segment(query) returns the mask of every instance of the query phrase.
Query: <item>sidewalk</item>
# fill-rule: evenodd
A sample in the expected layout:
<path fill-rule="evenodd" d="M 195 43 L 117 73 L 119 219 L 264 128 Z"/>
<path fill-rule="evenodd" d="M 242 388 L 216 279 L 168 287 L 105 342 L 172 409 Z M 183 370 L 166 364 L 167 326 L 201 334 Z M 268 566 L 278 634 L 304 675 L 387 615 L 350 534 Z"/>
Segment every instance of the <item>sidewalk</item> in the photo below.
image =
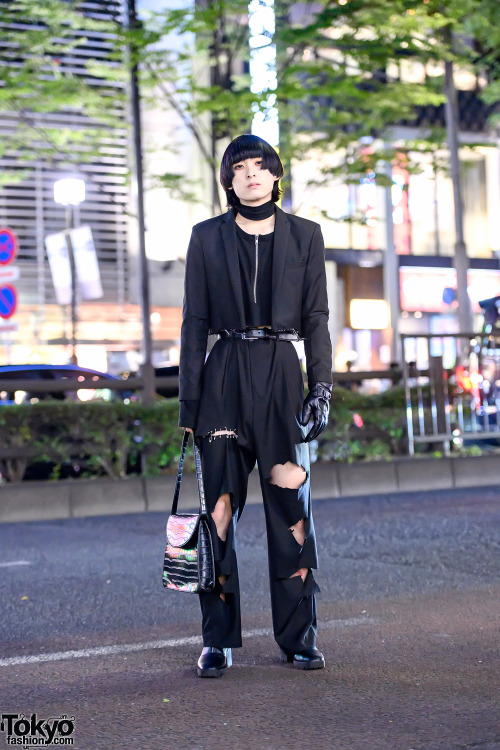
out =
<path fill-rule="evenodd" d="M 170 511 L 176 477 L 170 475 L 145 479 L 137 477 L 114 481 L 109 479 L 30 482 L 7 484 L 0 487 L 0 522 L 13 522 L 152 511 Z M 500 485 L 500 455 L 478 457 L 456 458 L 403 458 L 392 461 L 346 464 L 334 463 L 312 465 L 312 499 L 340 498 L 388 493 Z M 185 475 L 181 495 L 181 509 L 186 510 L 198 507 L 195 475 Z M 254 469 L 250 477 L 247 503 L 261 502 L 258 474 Z"/>

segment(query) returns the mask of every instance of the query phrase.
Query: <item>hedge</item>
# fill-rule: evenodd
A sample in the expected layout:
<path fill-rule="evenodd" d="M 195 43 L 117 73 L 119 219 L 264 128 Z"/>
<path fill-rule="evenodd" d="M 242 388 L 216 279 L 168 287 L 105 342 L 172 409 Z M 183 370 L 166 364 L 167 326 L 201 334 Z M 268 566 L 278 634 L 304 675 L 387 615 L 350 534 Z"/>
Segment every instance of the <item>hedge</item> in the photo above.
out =
<path fill-rule="evenodd" d="M 108 476 L 117 480 L 135 467 L 150 475 L 175 465 L 179 454 L 178 401 L 172 398 L 148 408 L 136 403 L 129 404 L 100 402 L 88 403 L 53 401 L 0 407 L 0 471 L 6 481 L 21 481 L 29 465 L 42 462 L 52 464 L 51 477 L 57 479 L 64 467 L 71 467 L 78 476 Z"/>
<path fill-rule="evenodd" d="M 396 386 L 382 393 L 374 395 L 366 395 L 340 387 L 334 387 L 332 393 L 330 419 L 328 426 L 318 439 L 317 460 L 351 462 L 358 460 L 368 460 L 388 458 L 398 455 L 405 455 L 407 451 L 406 410 L 404 391 L 402 387 Z"/>
<path fill-rule="evenodd" d="M 101 402 L 42 401 L 36 404 L 0 406 L 0 471 L 5 481 L 20 481 L 40 474 L 40 467 L 45 468 L 47 478 L 56 479 L 61 476 L 108 476 L 116 480 L 128 473 L 139 472 L 148 475 L 174 471 L 178 460 L 180 440 L 177 399 L 164 399 L 147 408 L 138 403 L 129 404 Z M 333 389 L 330 423 L 317 442 L 311 444 L 313 460 L 350 462 L 360 460 L 386 459 L 407 453 L 405 398 L 403 388 L 397 386 L 377 395 L 365 395 L 339 387 Z M 192 459 L 186 468 L 192 468 Z"/>

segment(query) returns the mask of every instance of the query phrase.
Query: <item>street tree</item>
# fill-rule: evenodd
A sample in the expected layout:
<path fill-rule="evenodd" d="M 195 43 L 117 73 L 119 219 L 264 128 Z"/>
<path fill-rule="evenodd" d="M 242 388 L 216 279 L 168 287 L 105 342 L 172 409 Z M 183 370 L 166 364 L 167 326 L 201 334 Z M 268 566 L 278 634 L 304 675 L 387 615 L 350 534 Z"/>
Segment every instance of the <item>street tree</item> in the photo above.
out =
<path fill-rule="evenodd" d="M 410 149 L 391 142 L 391 128 L 398 123 L 411 123 L 417 107 L 444 104 L 444 60 L 479 74 L 487 71 L 488 85 L 484 93 L 492 103 L 498 96 L 498 24 L 493 24 L 499 12 L 496 0 L 399 0 L 318 0 L 314 4 L 275 0 L 276 28 L 268 27 L 250 48 L 247 0 L 200 0 L 148 13 L 134 29 L 125 28 L 118 14 L 114 23 L 88 18 L 74 1 L 50 0 L 35 4 L 25 0 L 0 3 L 0 23 L 7 31 L 1 54 L 9 59 L 0 76 L 0 110 L 18 113 L 18 123 L 3 149 L 15 148 L 17 153 L 55 158 L 66 153 L 77 159 L 99 141 L 101 126 L 109 128 L 119 108 L 130 62 L 138 63 L 143 104 L 176 113 L 180 126 L 165 134 L 164 150 L 177 151 L 186 128 L 197 144 L 201 158 L 210 174 L 212 214 L 222 211 L 217 175 L 218 157 L 229 139 L 241 132 L 248 132 L 256 112 L 272 118 L 277 101 L 280 126 L 280 153 L 286 165 L 314 154 L 341 154 L 343 158 L 327 162 L 313 180 L 326 183 L 336 176 L 355 181 L 381 164 L 403 158 L 406 169 L 415 169 Z M 105 24 L 114 47 L 105 60 L 90 60 L 81 65 L 86 75 L 77 77 L 64 62 L 84 44 L 85 34 Z M 268 77 L 275 82 L 255 92 L 249 72 L 252 55 L 271 44 L 276 45 L 276 75 Z M 55 112 L 70 108 L 84 116 L 79 129 L 38 128 L 36 118 L 37 112 Z M 178 198 L 195 198 L 194 185 L 181 173 L 157 173 L 153 178 Z M 446 142 L 445 130 L 422 132 L 417 149 L 435 149 Z M 408 81 L 405 72 L 419 65 L 424 73 L 418 82 Z M 390 179 L 378 170 L 379 185 Z M 283 184 L 289 191 L 289 168 Z"/>
<path fill-rule="evenodd" d="M 486 10 L 491 19 L 496 11 L 494 0 L 444 0 L 439 4 L 431 0 L 340 0 L 335 3 L 325 0 L 310 4 L 275 0 L 276 28 L 264 30 L 257 43 L 249 44 L 248 3 L 241 0 L 202 0 L 149 14 L 132 36 L 141 70 L 142 91 L 146 103 L 176 112 L 184 127 L 190 131 L 211 174 L 213 214 L 221 210 L 217 185 L 218 156 L 228 139 L 250 129 L 253 116 L 260 111 L 266 119 L 272 117 L 277 103 L 280 127 L 279 151 L 286 165 L 314 154 L 343 154 L 343 158 L 327 164 L 313 180 L 328 183 L 334 176 L 355 180 L 385 162 L 403 158 L 406 169 L 418 169 L 410 150 L 392 142 L 391 134 L 394 124 L 413 122 L 417 107 L 435 107 L 445 102 L 444 63 L 449 59 L 477 74 L 491 62 L 472 43 L 456 43 L 477 31 L 480 36 L 487 37 Z M 276 75 L 268 78 L 276 82 L 255 91 L 248 71 L 252 58 L 263 46 L 276 45 Z M 446 130 L 434 128 L 421 134 L 418 150 L 442 147 L 446 141 Z M 189 186 L 184 174 L 159 174 L 159 181 L 182 198 Z M 420 66 L 422 73 L 419 81 L 409 81 L 405 73 Z M 170 133 L 168 147 L 175 151 L 179 143 L 177 133 Z M 388 183 L 390 178 L 378 171 L 378 184 Z M 490 97 L 496 83 L 490 79 Z M 289 186 L 289 169 L 284 185 Z"/>
<path fill-rule="evenodd" d="M 284 0 L 277 0 L 280 17 L 276 37 L 280 54 L 278 78 L 278 98 L 282 123 L 281 144 L 284 151 L 303 156 L 311 149 L 346 153 L 346 160 L 326 170 L 325 181 L 335 175 L 358 175 L 368 169 L 375 169 L 381 153 L 366 149 L 366 142 L 379 139 L 386 158 L 395 158 L 402 146 L 391 144 L 391 132 L 396 124 L 412 124 L 417 107 L 436 106 L 445 103 L 444 64 L 448 59 L 478 76 L 488 68 L 490 80 L 484 95 L 491 102 L 498 98 L 498 62 L 495 58 L 493 38 L 497 31 L 492 31 L 488 53 L 479 53 L 471 35 L 476 34 L 487 37 L 493 17 L 498 14 L 498 4 L 491 0 L 458 0 L 438 2 L 431 0 L 341 0 L 335 3 L 320 0 L 312 6 L 291 6 Z M 419 148 L 432 150 L 445 143 L 445 130 L 430 129 L 421 133 Z"/>
<path fill-rule="evenodd" d="M 97 156 L 104 156 L 113 149 L 113 131 L 120 127 L 120 114 L 125 102 L 123 82 L 106 80 L 96 75 L 95 64 L 85 48 L 89 39 L 97 33 L 107 41 L 101 45 L 104 60 L 115 44 L 116 23 L 83 13 L 76 1 L 50 0 L 34 3 L 29 0 L 1 0 L 0 5 L 0 112 L 3 122 L 0 157 L 10 157 L 28 170 L 35 160 L 42 160 L 62 168 L 84 165 Z M 24 171 L 5 169 L 0 178 L 0 184 L 21 178 Z M 60 122 L 73 121 L 70 127 Z"/>

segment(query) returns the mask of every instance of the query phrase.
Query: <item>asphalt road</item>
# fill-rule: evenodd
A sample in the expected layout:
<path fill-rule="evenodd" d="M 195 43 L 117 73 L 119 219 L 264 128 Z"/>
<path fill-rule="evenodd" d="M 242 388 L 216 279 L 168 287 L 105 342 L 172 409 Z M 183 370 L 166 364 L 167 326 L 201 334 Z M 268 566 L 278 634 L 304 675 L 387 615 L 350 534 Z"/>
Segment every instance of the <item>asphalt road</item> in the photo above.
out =
<path fill-rule="evenodd" d="M 316 576 L 323 592 L 318 602 L 319 642 L 328 662 L 324 671 L 302 672 L 281 663 L 271 634 L 263 511 L 260 506 L 247 507 L 239 525 L 238 539 L 245 648 L 234 652 L 234 665 L 221 680 L 198 680 L 193 669 L 200 649 L 198 598 L 163 590 L 161 580 L 165 515 L 156 513 L 0 525 L 0 711 L 47 719 L 74 715 L 74 747 L 83 750 L 302 750 L 311 747 L 317 750 L 500 750 L 498 630 L 499 606 L 500 487 L 487 489 L 404 494 L 315 502 L 314 511 L 322 565 Z M 0 730 L 0 748 L 6 746 L 6 733 Z"/>

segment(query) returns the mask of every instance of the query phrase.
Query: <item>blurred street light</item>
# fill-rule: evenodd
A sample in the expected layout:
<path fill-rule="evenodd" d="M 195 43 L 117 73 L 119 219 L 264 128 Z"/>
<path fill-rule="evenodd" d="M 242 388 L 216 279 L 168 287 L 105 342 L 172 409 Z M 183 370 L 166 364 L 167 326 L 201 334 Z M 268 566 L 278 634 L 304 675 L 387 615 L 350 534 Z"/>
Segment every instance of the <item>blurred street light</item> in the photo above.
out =
<path fill-rule="evenodd" d="M 85 182 L 82 178 L 68 177 L 57 180 L 54 184 L 54 201 L 59 204 L 67 207 L 79 205 L 85 200 Z"/>

